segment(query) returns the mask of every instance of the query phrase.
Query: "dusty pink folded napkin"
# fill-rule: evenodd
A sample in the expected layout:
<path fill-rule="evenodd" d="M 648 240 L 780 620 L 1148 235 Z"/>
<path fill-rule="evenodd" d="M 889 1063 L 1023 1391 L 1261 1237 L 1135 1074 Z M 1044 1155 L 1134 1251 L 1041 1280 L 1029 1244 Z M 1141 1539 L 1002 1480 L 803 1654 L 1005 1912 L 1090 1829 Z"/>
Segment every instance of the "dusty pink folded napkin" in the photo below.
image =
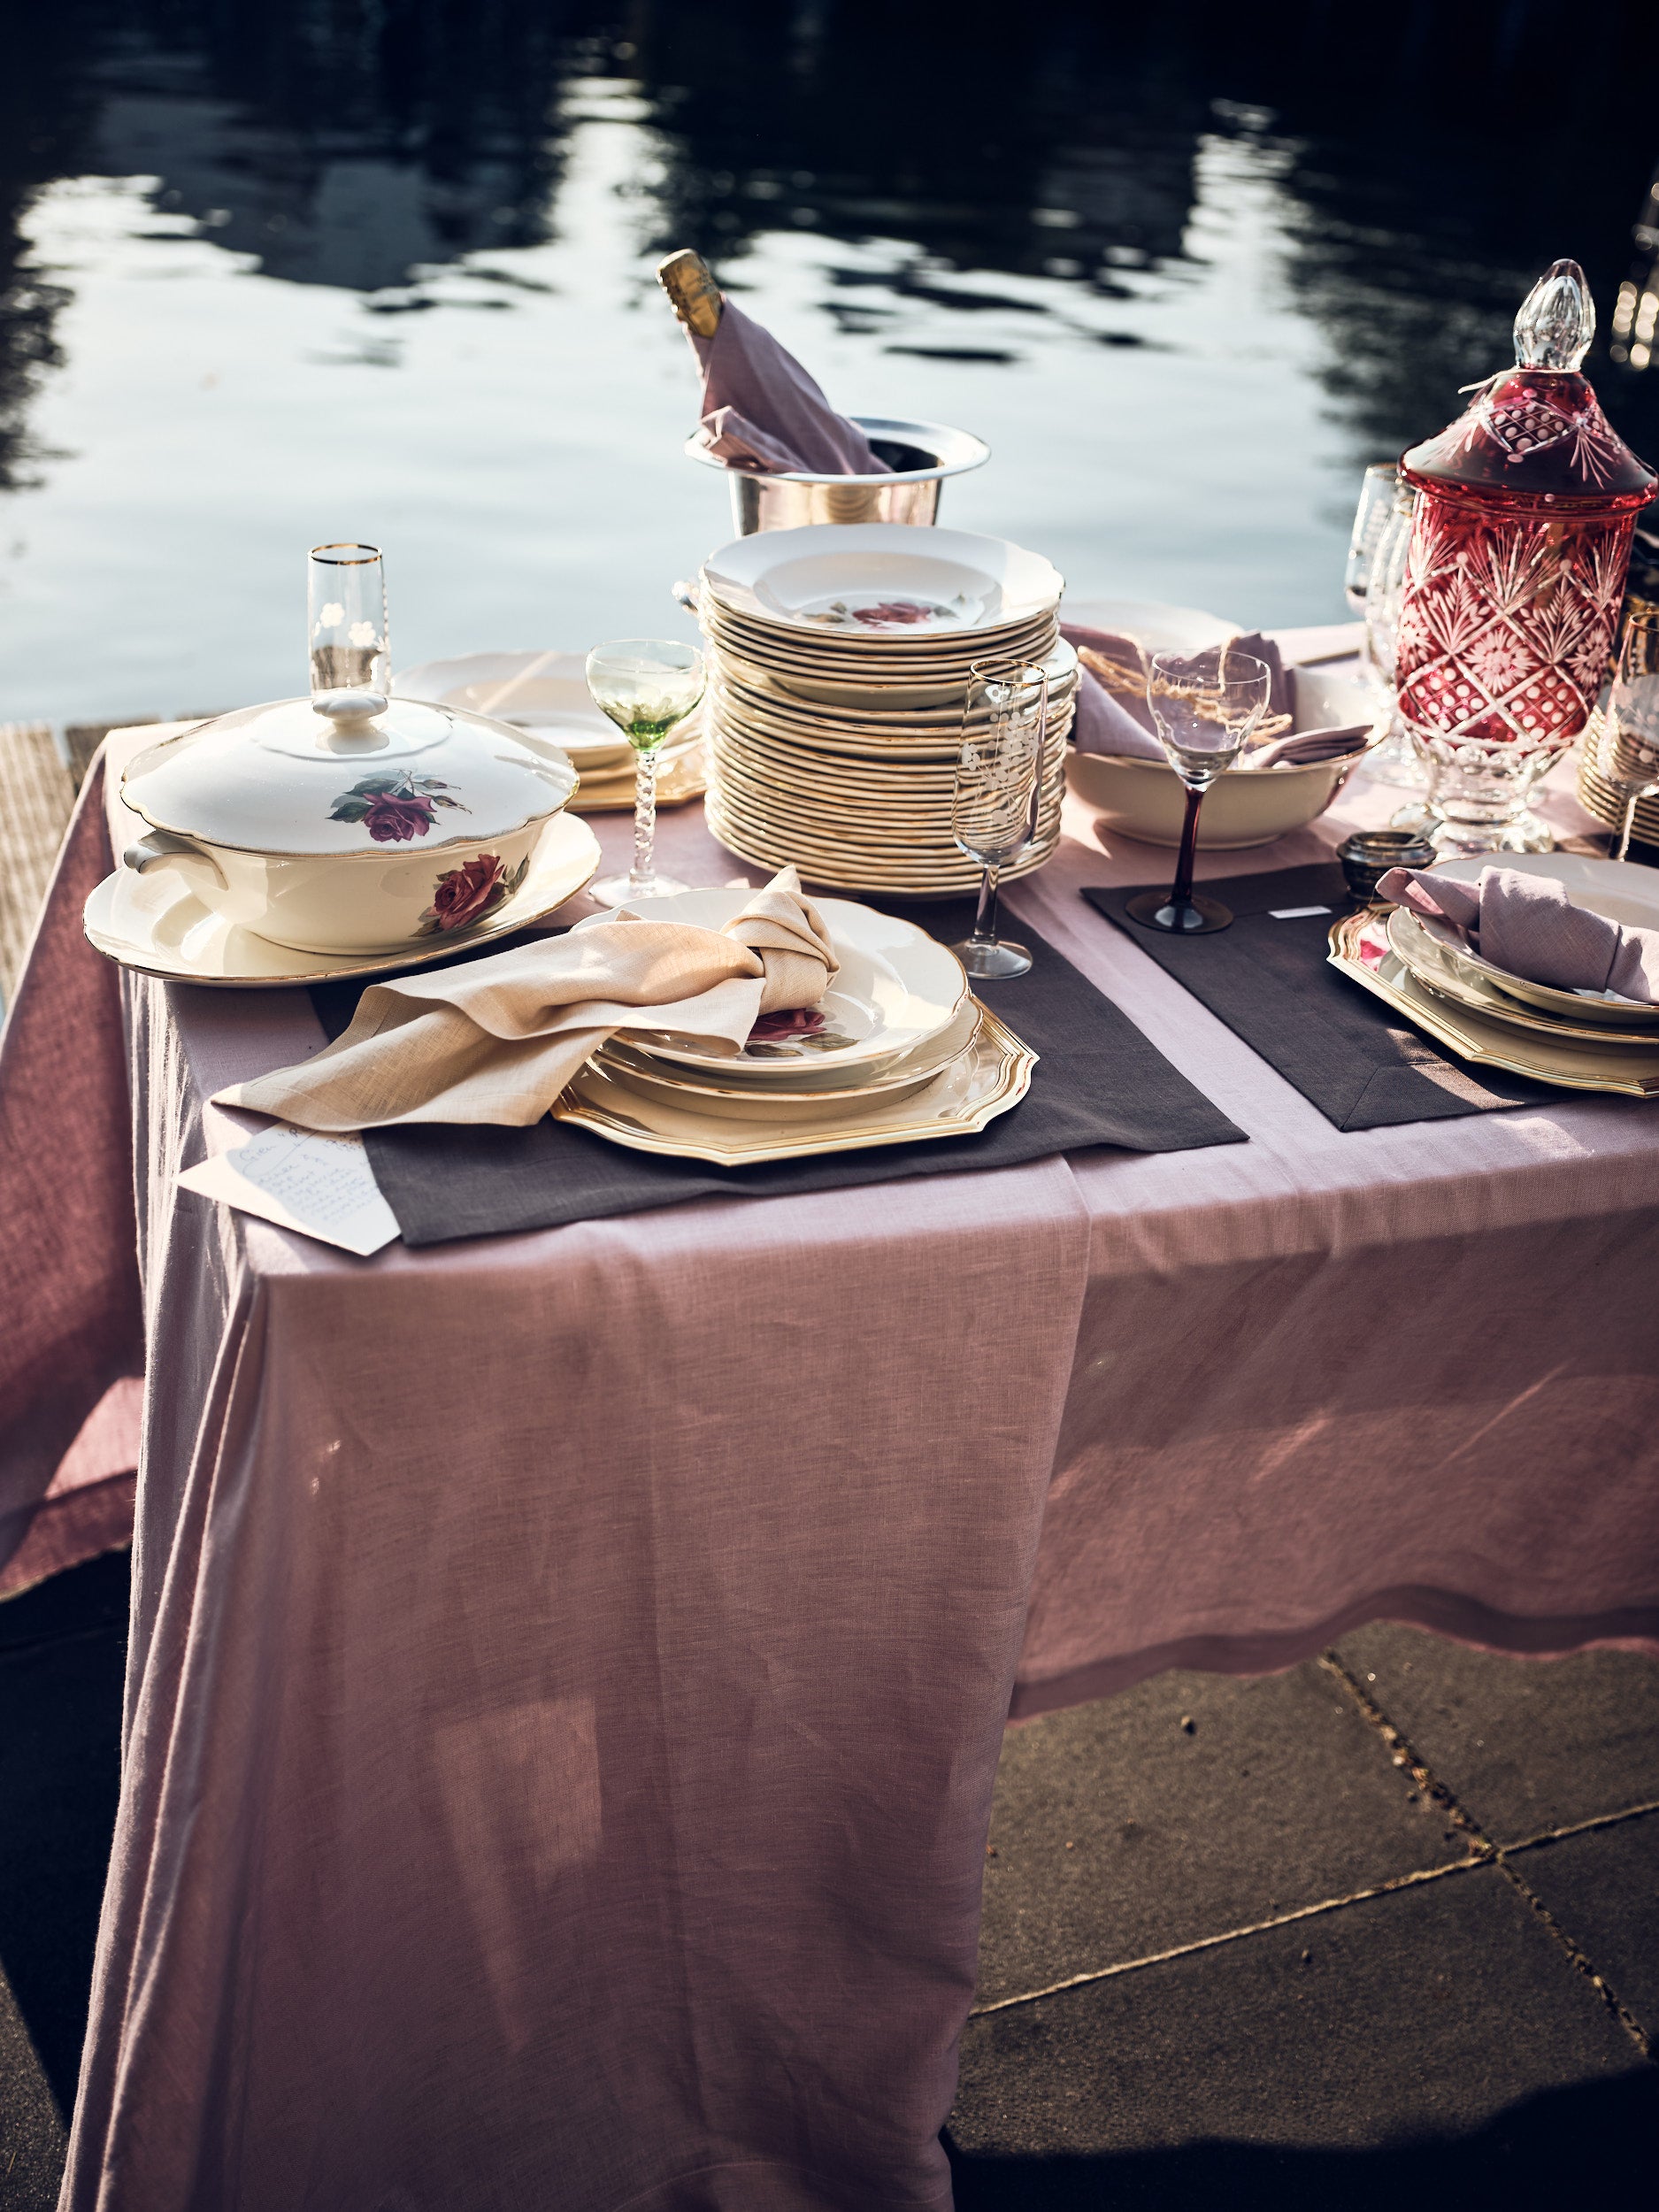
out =
<path fill-rule="evenodd" d="M 666 1030 L 697 1037 L 734 1057 L 764 1017 L 816 1006 L 839 967 L 826 926 L 787 867 L 718 930 L 626 915 L 463 963 L 371 983 L 343 1034 L 303 1062 L 219 1092 L 214 1102 L 258 1110 L 311 1130 L 339 1133 L 411 1122 L 487 1123 L 525 1127 L 539 1120 L 595 1050 L 617 1030 Z"/>
<path fill-rule="evenodd" d="M 761 473 L 877 474 L 891 472 L 853 424 L 833 409 L 819 387 L 774 338 L 727 299 L 713 337 L 687 333 L 703 374 L 703 408 L 697 443 L 728 466 Z"/>
<path fill-rule="evenodd" d="M 1085 657 L 1080 666 L 1072 739 L 1079 752 L 1168 762 L 1156 736 L 1151 709 L 1145 694 L 1146 655 L 1135 639 L 1078 625 L 1062 625 L 1062 634 L 1082 656 L 1093 656 L 1110 664 L 1123 688 L 1102 680 Z M 1285 764 L 1298 764 L 1336 757 L 1360 749 L 1371 735 L 1368 725 L 1284 733 L 1248 749 L 1237 765 L 1241 769 L 1262 770 Z M 1265 662 L 1271 678 L 1266 719 L 1292 712 L 1294 672 L 1285 670 L 1278 647 L 1259 634 L 1245 634 L 1233 641 L 1238 649 Z"/>
<path fill-rule="evenodd" d="M 1484 868 L 1476 885 L 1433 872 L 1392 869 L 1378 883 L 1379 895 L 1428 918 L 1446 920 L 1463 933 L 1485 962 L 1516 976 L 1563 991 L 1610 994 L 1643 1003 L 1659 999 L 1659 932 L 1619 924 L 1573 904 L 1560 880 L 1494 865 Z"/>

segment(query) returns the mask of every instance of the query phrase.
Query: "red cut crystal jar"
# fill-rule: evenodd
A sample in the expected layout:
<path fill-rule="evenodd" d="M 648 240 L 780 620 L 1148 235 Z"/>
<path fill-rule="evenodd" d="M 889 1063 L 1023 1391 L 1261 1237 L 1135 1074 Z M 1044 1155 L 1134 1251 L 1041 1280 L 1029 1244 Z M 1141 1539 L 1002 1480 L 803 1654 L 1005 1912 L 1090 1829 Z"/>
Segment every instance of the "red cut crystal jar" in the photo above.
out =
<path fill-rule="evenodd" d="M 1557 261 L 1531 292 L 1516 321 L 1517 367 L 1485 382 L 1458 421 L 1402 457 L 1401 470 L 1418 493 L 1399 624 L 1395 682 L 1399 711 L 1426 758 L 1440 846 L 1470 851 L 1537 842 L 1515 831 L 1529 788 L 1583 728 L 1600 693 L 1621 602 L 1636 515 L 1653 495 L 1655 474 L 1618 438 L 1578 367 L 1594 332 L 1593 304 L 1578 265 Z"/>

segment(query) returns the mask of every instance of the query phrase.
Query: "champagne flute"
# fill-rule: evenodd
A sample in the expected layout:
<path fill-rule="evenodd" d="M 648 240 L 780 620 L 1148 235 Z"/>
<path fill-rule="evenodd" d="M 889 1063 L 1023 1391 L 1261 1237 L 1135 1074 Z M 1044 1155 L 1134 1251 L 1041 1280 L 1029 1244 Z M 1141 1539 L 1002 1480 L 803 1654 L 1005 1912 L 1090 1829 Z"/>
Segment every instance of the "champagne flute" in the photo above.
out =
<path fill-rule="evenodd" d="M 317 546 L 310 552 L 308 568 L 308 637 L 312 702 L 315 710 L 349 722 L 384 712 L 389 695 L 389 649 L 384 562 L 380 548 L 367 544 L 342 542 Z"/>
<path fill-rule="evenodd" d="M 1659 794 L 1659 614 L 1632 611 L 1627 618 L 1619 651 L 1617 669 L 1591 764 L 1601 780 L 1612 786 L 1625 802 L 1615 858 L 1626 860 L 1637 801 Z"/>
<path fill-rule="evenodd" d="M 635 753 L 634 851 L 631 872 L 604 879 L 590 887 L 592 895 L 605 906 L 616 906 L 636 898 L 672 895 L 688 887 L 657 872 L 654 856 L 657 757 L 666 737 L 700 703 L 706 681 L 703 657 L 695 649 L 674 641 L 632 639 L 598 645 L 588 656 L 586 671 L 589 691 L 596 704 L 624 732 Z"/>
<path fill-rule="evenodd" d="M 953 833 L 958 848 L 982 867 L 981 884 L 972 934 L 952 948 L 970 977 L 990 979 L 1011 978 L 1026 972 L 1033 964 L 1028 949 L 995 935 L 999 871 L 1025 849 L 1035 838 L 1042 788 L 1048 704 L 1047 674 L 1041 664 L 1008 660 L 972 664 L 964 701 L 963 733 L 953 792 Z"/>
<path fill-rule="evenodd" d="M 1234 763 L 1269 705 L 1271 677 L 1266 663 L 1225 644 L 1196 654 L 1163 653 L 1152 657 L 1147 690 L 1159 739 L 1187 795 L 1175 880 L 1170 892 L 1146 891 L 1126 903 L 1127 915 L 1144 926 L 1174 933 L 1208 933 L 1229 927 L 1234 917 L 1221 902 L 1194 895 L 1192 887 L 1200 812 L 1205 790 Z"/>

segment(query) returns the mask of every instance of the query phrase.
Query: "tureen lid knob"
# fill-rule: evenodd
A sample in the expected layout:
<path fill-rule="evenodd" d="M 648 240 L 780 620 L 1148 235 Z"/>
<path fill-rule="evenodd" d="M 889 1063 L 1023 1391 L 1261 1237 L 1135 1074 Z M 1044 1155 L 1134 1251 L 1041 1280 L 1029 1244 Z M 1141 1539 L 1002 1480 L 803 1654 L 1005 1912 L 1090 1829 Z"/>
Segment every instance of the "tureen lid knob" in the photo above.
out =
<path fill-rule="evenodd" d="M 338 726 L 348 728 L 371 721 L 385 712 L 388 703 L 388 695 L 376 692 L 365 691 L 337 691 L 320 696 L 313 696 L 312 705 L 314 712 L 330 718 Z"/>

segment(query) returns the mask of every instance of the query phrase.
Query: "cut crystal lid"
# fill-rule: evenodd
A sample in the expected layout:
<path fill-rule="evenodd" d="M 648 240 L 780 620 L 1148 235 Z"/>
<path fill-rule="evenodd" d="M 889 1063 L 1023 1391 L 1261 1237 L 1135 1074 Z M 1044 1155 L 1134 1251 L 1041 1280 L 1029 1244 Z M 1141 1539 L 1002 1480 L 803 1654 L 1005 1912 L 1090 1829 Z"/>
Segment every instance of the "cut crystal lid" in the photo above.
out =
<path fill-rule="evenodd" d="M 1574 261 L 1554 263 L 1527 296 L 1515 320 L 1516 369 L 1499 373 L 1477 388 L 1467 411 L 1437 436 L 1406 451 L 1401 468 L 1419 484 L 1502 489 L 1526 501 L 1591 500 L 1613 508 L 1640 506 L 1651 494 L 1655 473 L 1632 452 L 1607 419 L 1588 380 L 1578 370 L 1595 331 L 1594 305 L 1583 273 Z"/>
<path fill-rule="evenodd" d="M 308 697 L 242 709 L 169 738 L 134 757 L 123 778 L 122 799 L 151 826 L 234 849 L 285 856 L 358 855 L 412 844 L 438 847 L 498 836 L 561 810 L 578 780 L 566 754 L 531 733 L 455 707 L 396 698 L 380 710 L 345 717 L 318 712 Z"/>

